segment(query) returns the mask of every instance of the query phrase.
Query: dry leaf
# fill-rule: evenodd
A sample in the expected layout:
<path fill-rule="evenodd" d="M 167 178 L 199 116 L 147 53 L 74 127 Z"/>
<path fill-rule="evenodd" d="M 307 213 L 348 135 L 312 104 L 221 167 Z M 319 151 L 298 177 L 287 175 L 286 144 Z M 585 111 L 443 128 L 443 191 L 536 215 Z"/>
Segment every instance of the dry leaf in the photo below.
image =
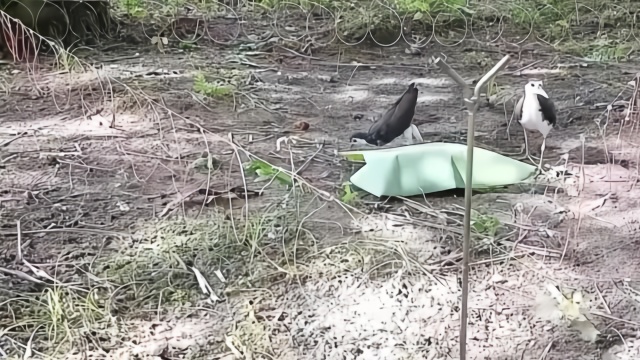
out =
<path fill-rule="evenodd" d="M 597 337 L 600 333 L 590 321 L 585 318 L 584 320 L 573 320 L 570 325 L 571 327 L 576 329 L 576 330 L 580 331 L 580 338 L 586 341 L 593 342 L 597 339 Z"/>
<path fill-rule="evenodd" d="M 579 331 L 581 339 L 592 342 L 596 340 L 598 334 L 600 333 L 584 314 L 583 308 L 585 301 L 583 294 L 579 291 L 574 291 L 569 299 L 562 293 L 559 288 L 551 284 L 547 284 L 546 287 L 551 296 L 543 295 L 539 295 L 538 302 L 536 308 L 536 314 L 540 317 L 549 320 L 558 320 L 563 319 L 569 322 L 569 326 Z"/>
<path fill-rule="evenodd" d="M 539 293 L 536 300 L 536 304 L 535 311 L 536 315 L 544 320 L 552 321 L 556 321 L 562 318 L 562 313 L 557 307 L 557 301 L 553 298 L 543 293 Z"/>
<path fill-rule="evenodd" d="M 233 343 L 234 338 L 229 336 L 225 336 L 225 343 L 227 346 L 233 353 L 236 357 L 236 358 L 240 359 L 244 358 L 242 354 Z"/>
<path fill-rule="evenodd" d="M 211 302 L 216 302 L 221 300 L 214 292 L 208 282 L 200 272 L 199 270 L 194 267 L 190 267 L 196 276 L 199 285 L 203 293 L 209 295 L 209 300 L 213 301 Z"/>
<path fill-rule="evenodd" d="M 304 131 L 308 130 L 310 126 L 308 122 L 303 121 L 299 121 L 295 123 L 294 122 L 293 127 L 294 129 Z"/>
<path fill-rule="evenodd" d="M 221 271 L 218 269 L 219 270 L 215 270 L 214 273 L 222 283 L 226 283 L 226 280 Z"/>
<path fill-rule="evenodd" d="M 601 360 L 620 360 L 620 358 L 613 353 L 612 350 L 613 349 L 607 349 L 603 351 L 601 358 Z"/>

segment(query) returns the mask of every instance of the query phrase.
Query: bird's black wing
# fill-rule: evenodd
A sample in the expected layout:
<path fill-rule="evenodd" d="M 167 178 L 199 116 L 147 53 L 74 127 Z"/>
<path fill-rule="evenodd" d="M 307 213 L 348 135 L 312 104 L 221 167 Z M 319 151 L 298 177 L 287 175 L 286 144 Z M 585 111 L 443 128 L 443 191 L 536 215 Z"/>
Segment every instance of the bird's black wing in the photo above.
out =
<path fill-rule="evenodd" d="M 395 105 L 390 108 L 373 124 L 371 126 L 368 132 L 371 135 L 380 131 L 383 126 L 389 122 L 393 115 L 396 109 L 396 105 Z"/>
<path fill-rule="evenodd" d="M 396 106 L 400 104 L 400 103 L 405 97 L 408 93 L 412 92 L 415 88 L 415 83 L 410 83 L 408 87 L 402 95 L 394 102 L 394 106 Z"/>
<path fill-rule="evenodd" d="M 418 88 L 412 88 L 411 91 L 407 92 L 397 105 L 390 122 L 389 123 L 393 129 L 394 133 L 390 135 L 395 138 L 404 132 L 411 125 L 415 112 L 418 96 Z"/>
<path fill-rule="evenodd" d="M 414 115 L 418 94 L 418 90 L 412 82 L 408 88 L 399 99 L 397 99 L 393 106 L 384 113 L 380 120 L 372 125 L 369 131 L 369 135 L 376 139 L 386 143 L 390 142 L 405 131 L 410 125 Z"/>
<path fill-rule="evenodd" d="M 407 94 L 409 92 L 415 89 L 415 83 L 411 83 L 405 91 L 393 104 L 380 118 L 380 119 L 373 124 L 372 125 L 369 130 L 369 134 L 373 134 L 375 132 L 379 131 L 383 124 L 388 123 L 392 119 L 398 105 L 400 104 Z"/>
<path fill-rule="evenodd" d="M 537 99 L 539 103 L 540 107 L 540 112 L 541 110 L 543 116 L 543 120 L 547 121 L 552 125 L 556 125 L 556 111 L 554 103 L 549 99 L 543 95 L 537 94 Z"/>

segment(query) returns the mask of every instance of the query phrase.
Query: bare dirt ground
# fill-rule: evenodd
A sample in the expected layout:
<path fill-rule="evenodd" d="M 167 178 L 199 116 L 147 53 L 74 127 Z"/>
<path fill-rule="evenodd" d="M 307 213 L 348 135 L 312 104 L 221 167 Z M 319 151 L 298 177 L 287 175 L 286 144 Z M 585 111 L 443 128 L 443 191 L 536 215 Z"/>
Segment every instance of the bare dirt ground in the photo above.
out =
<path fill-rule="evenodd" d="M 360 193 L 353 205 L 342 204 L 343 184 L 358 167 L 343 160 L 336 152 L 348 148 L 348 134 L 370 127 L 369 116 L 378 115 L 414 80 L 421 90 L 414 121 L 427 141 L 465 141 L 466 126 L 459 89 L 429 61 L 432 56 L 447 55 L 447 62 L 467 79 L 477 79 L 488 69 L 477 59 L 496 61 L 506 53 L 499 47 L 480 47 L 472 41 L 455 47 L 429 46 L 418 55 L 406 54 L 405 47 L 329 46 L 309 57 L 276 46 L 258 51 L 207 44 L 188 52 L 169 49 L 164 54 L 146 43 L 114 46 L 108 55 L 91 54 L 87 61 L 97 65 L 94 70 L 70 75 L 41 68 L 34 77 L 3 68 L 6 94 L 0 106 L 0 284 L 0 350 L 12 359 L 30 352 L 39 358 L 88 359 L 449 359 L 458 357 L 462 215 L 462 193 L 455 191 L 406 199 L 379 199 Z M 639 212 L 637 123 L 632 100 L 637 63 L 605 65 L 551 53 L 536 45 L 518 55 L 496 81 L 502 89 L 518 92 L 530 76 L 543 79 L 559 110 L 559 123 L 547 140 L 546 163 L 564 165 L 569 174 L 547 185 L 510 187 L 504 192 L 478 194 L 473 197 L 474 210 L 497 217 L 501 225 L 495 235 L 475 234 L 472 260 L 468 352 L 471 359 L 640 359 L 640 286 L 634 287 L 640 262 L 638 231 Z M 590 319 L 601 333 L 595 342 L 582 341 L 577 330 L 539 318 L 534 308 L 547 283 L 585 294 Z M 482 106 L 477 119 L 477 141 L 485 148 L 516 156 L 523 144 L 523 133 L 518 123 L 506 131 L 513 103 Z M 297 174 L 294 188 L 275 181 L 255 182 L 256 174 L 238 165 L 256 157 Z M 197 71 L 238 86 L 233 95 L 204 97 L 193 89 Z M 540 137 L 532 134 L 532 153 L 539 155 Z M 213 167 L 203 166 L 202 153 L 211 154 Z M 306 132 L 295 128 L 300 120 L 310 125 Z"/>

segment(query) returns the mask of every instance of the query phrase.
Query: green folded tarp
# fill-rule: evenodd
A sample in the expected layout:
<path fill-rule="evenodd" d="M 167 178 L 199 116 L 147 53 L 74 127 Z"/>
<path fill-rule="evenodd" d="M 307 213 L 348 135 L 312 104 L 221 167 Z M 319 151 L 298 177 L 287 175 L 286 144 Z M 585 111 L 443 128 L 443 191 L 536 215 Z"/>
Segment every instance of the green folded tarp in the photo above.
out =
<path fill-rule="evenodd" d="M 352 184 L 376 196 L 410 196 L 447 190 L 457 188 L 464 188 L 465 184 L 466 162 L 466 145 L 451 143 L 424 143 L 414 145 L 383 149 L 346 151 L 341 154 L 352 160 L 364 160 L 367 164 L 349 178 Z M 533 175 L 536 167 L 487 150 L 475 147 L 474 152 L 473 181 L 473 189 L 484 189 L 492 187 L 509 185 L 521 182 Z"/>

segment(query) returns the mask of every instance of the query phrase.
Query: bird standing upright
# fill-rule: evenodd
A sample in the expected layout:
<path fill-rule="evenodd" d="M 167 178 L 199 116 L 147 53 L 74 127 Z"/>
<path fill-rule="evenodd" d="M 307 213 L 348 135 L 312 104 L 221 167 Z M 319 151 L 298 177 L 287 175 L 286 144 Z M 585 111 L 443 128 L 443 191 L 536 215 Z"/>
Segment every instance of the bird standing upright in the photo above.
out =
<path fill-rule="evenodd" d="M 411 123 L 413 119 L 417 102 L 418 90 L 414 83 L 411 83 L 408 88 L 401 97 L 396 100 L 392 107 L 385 112 L 380 119 L 373 124 L 367 132 L 358 132 L 351 135 L 350 143 L 360 143 L 363 141 L 372 145 L 381 146 L 390 142 L 404 133 L 405 137 L 411 140 L 414 137 L 422 143 L 423 140 L 416 126 Z"/>
<path fill-rule="evenodd" d="M 539 131 L 543 136 L 543 140 L 541 150 L 540 162 L 538 166 L 538 171 L 542 172 L 542 163 L 546 142 L 546 138 L 553 127 L 556 123 L 556 111 L 554 103 L 549 98 L 549 97 L 542 87 L 542 81 L 532 80 L 525 85 L 525 95 L 518 102 L 514 110 L 516 116 L 524 129 L 525 145 L 527 157 L 533 162 L 529 153 L 527 135 L 527 131 Z"/>

